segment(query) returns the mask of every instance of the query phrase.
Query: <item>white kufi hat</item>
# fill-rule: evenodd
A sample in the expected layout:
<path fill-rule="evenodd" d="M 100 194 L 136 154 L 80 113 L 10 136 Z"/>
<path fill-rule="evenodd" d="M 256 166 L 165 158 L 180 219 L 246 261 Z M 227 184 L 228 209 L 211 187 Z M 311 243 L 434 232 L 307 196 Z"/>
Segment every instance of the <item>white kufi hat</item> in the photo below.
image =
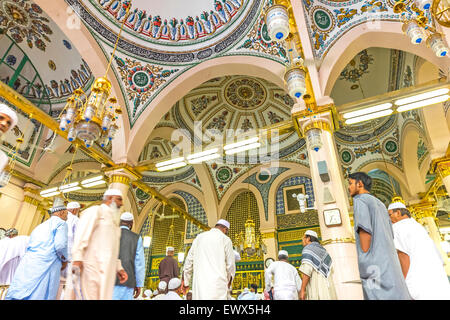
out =
<path fill-rule="evenodd" d="M 1 103 L 0 104 L 0 113 L 8 115 L 11 119 L 11 125 L 9 129 L 9 130 L 13 128 L 17 125 L 18 121 L 18 118 L 16 112 L 11 108 L 5 104 Z"/>
<path fill-rule="evenodd" d="M 284 256 L 288 257 L 289 256 L 287 251 L 285 250 L 281 250 L 278 252 L 278 256 L 284 255 Z"/>
<path fill-rule="evenodd" d="M 118 189 L 109 189 L 105 191 L 104 196 L 119 196 L 123 197 L 123 196 L 122 192 Z"/>
<path fill-rule="evenodd" d="M 166 290 L 167 286 L 167 282 L 165 281 L 160 281 L 158 285 L 158 289 L 162 291 Z"/>
<path fill-rule="evenodd" d="M 219 219 L 221 220 L 218 220 L 216 224 L 219 224 L 224 226 L 229 229 L 230 229 L 230 223 L 227 221 L 223 219 Z"/>
<path fill-rule="evenodd" d="M 133 214 L 129 212 L 125 212 L 121 214 L 120 219 L 120 220 L 125 221 L 133 221 L 134 219 Z"/>
<path fill-rule="evenodd" d="M 391 203 L 388 207 L 388 210 L 401 209 L 406 209 L 406 208 L 405 204 L 404 204 L 400 202 L 395 202 Z"/>
<path fill-rule="evenodd" d="M 79 208 L 81 207 L 79 203 L 77 202 L 69 202 L 67 205 L 67 209 L 74 209 Z"/>
<path fill-rule="evenodd" d="M 312 230 L 308 230 L 305 232 L 305 236 L 306 235 L 312 236 L 318 239 L 318 236 L 316 232 Z"/>
<path fill-rule="evenodd" d="M 180 287 L 181 285 L 181 280 L 178 278 L 173 278 L 169 281 L 168 288 L 170 290 L 174 290 Z"/>

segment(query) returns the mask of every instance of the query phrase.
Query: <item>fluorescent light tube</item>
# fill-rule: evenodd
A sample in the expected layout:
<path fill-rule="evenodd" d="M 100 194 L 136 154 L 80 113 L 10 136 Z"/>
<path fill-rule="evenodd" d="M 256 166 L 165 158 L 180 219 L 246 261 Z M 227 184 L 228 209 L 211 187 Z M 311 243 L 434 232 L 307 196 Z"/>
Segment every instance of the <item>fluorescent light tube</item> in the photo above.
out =
<path fill-rule="evenodd" d="M 386 103 L 382 104 L 363 109 L 351 112 L 346 113 L 342 116 L 346 119 L 355 117 L 380 111 L 390 108 L 392 105 L 392 103 Z"/>
<path fill-rule="evenodd" d="M 79 182 L 75 182 L 73 183 L 72 183 L 60 186 L 59 189 L 59 190 L 63 191 L 62 190 L 68 189 L 73 187 L 78 186 Z"/>
<path fill-rule="evenodd" d="M 61 190 L 62 193 L 66 193 L 74 191 L 79 190 L 82 188 L 78 186 L 77 186 L 70 188 Z"/>
<path fill-rule="evenodd" d="M 161 167 L 159 167 L 156 169 L 160 172 L 169 170 L 182 167 L 187 165 L 187 163 L 185 162 L 178 162 L 173 164 Z"/>
<path fill-rule="evenodd" d="M 215 154 L 211 154 L 203 157 L 193 159 L 188 161 L 189 164 L 196 164 L 205 161 L 216 159 L 222 156 L 216 153 Z"/>
<path fill-rule="evenodd" d="M 60 194 L 60 191 L 55 191 L 57 192 L 52 192 L 44 194 L 41 194 L 42 197 L 49 197 L 54 196 Z"/>
<path fill-rule="evenodd" d="M 450 98 L 448 94 L 428 99 L 409 104 L 403 105 L 397 108 L 397 112 L 402 112 L 418 108 L 427 106 L 446 101 Z"/>
<path fill-rule="evenodd" d="M 178 158 L 172 159 L 170 160 L 157 163 L 156 166 L 157 168 L 168 165 L 180 162 L 184 160 L 183 156 Z"/>
<path fill-rule="evenodd" d="M 389 115 L 393 113 L 393 110 L 391 109 L 387 109 L 389 110 L 378 111 L 380 112 L 373 113 L 366 115 L 349 119 L 348 119 L 344 122 L 347 124 L 352 124 L 369 120 L 377 118 L 382 117 Z"/>
<path fill-rule="evenodd" d="M 96 181 L 103 179 L 103 175 L 98 175 L 100 176 L 97 176 L 83 180 L 83 181 L 80 183 L 85 184 Z"/>
<path fill-rule="evenodd" d="M 219 148 L 215 148 L 201 152 L 193 154 L 187 156 L 187 160 L 191 160 L 195 158 L 198 158 L 212 154 L 217 153 L 218 149 Z"/>
<path fill-rule="evenodd" d="M 248 150 L 253 149 L 260 147 L 261 143 L 257 142 L 259 143 L 254 143 L 247 145 L 246 145 L 236 148 L 228 150 L 225 151 L 225 154 L 229 155 L 237 153 Z"/>
<path fill-rule="evenodd" d="M 427 92 L 409 97 L 396 100 L 394 103 L 399 106 L 402 105 L 407 104 L 418 101 L 435 97 L 443 95 L 449 92 L 450 88 L 441 88 L 443 89 L 439 89 Z"/>
<path fill-rule="evenodd" d="M 82 187 L 88 188 L 90 187 L 99 185 L 104 184 L 107 182 L 103 180 L 99 180 L 101 181 L 96 181 L 85 184 L 82 184 Z"/>
<path fill-rule="evenodd" d="M 244 140 L 234 143 L 226 145 L 222 148 L 225 150 L 233 149 L 241 146 L 257 142 L 259 139 L 259 137 L 255 137 L 248 139 Z"/>
<path fill-rule="evenodd" d="M 53 187 L 55 188 L 52 188 L 44 190 L 41 191 L 40 194 L 42 197 L 44 194 L 51 193 L 52 193 L 58 190 L 58 187 Z M 58 192 L 59 194 L 59 191 Z"/>

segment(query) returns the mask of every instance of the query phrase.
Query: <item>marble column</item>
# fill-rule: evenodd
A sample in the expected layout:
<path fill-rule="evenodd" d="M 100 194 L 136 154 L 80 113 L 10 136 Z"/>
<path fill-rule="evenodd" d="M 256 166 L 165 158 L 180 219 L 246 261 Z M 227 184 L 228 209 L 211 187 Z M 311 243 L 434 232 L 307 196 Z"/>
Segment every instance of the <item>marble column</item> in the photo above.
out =
<path fill-rule="evenodd" d="M 266 252 L 264 255 L 264 261 L 269 258 L 271 258 L 275 260 L 277 260 L 278 252 L 277 248 L 276 231 L 275 229 L 266 229 L 260 231 L 261 233 L 262 240 L 266 247 Z"/>
<path fill-rule="evenodd" d="M 37 191 L 39 187 L 31 184 L 26 184 L 24 190 L 24 199 L 22 204 L 14 227 L 18 230 L 20 235 L 29 235 L 32 231 L 40 222 L 40 218 L 43 216 L 40 214 L 39 205 L 43 199 Z"/>
<path fill-rule="evenodd" d="M 320 113 L 320 116 L 300 117 L 296 119 L 300 129 L 306 137 L 309 130 L 316 129 L 320 129 L 322 145 L 318 151 L 312 150 L 307 139 L 311 175 L 315 197 L 315 206 L 318 212 L 322 243 L 333 259 L 334 271 L 334 278 L 338 299 L 363 299 L 363 294 L 360 280 L 355 240 L 348 211 L 348 197 L 347 192 L 344 188 L 344 180 L 341 167 L 338 160 L 336 149 L 332 133 L 331 124 L 332 118 L 331 112 Z M 339 210 L 341 221 L 340 225 L 330 226 L 326 225 L 324 217 L 324 211 L 333 210 Z M 323 172 L 319 173 L 318 161 L 325 161 L 320 164 L 326 163 L 328 177 L 324 176 Z"/>

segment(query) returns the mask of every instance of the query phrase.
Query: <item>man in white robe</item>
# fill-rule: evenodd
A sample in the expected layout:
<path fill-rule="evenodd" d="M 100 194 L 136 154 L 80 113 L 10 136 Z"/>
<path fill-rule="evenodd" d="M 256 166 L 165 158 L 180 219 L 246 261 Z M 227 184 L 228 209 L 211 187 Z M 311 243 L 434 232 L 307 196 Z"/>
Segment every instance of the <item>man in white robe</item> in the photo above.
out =
<path fill-rule="evenodd" d="M 288 252 L 284 250 L 279 250 L 278 257 L 279 261 L 272 262 L 265 272 L 265 281 L 266 291 L 270 291 L 272 286 L 274 290 L 273 300 L 298 300 L 301 289 L 302 282 L 295 267 L 288 262 Z M 272 279 L 273 280 L 273 287 L 272 285 Z"/>
<path fill-rule="evenodd" d="M 6 237 L 0 241 L 0 285 L 9 285 L 12 280 L 16 270 L 20 262 L 26 251 L 30 236 L 17 236 L 12 238 Z"/>
<path fill-rule="evenodd" d="M 184 266 L 183 279 L 183 292 L 187 292 L 192 278 L 192 284 L 193 300 L 227 300 L 228 292 L 235 274 L 236 269 L 235 262 L 235 255 L 231 240 L 227 235 L 230 225 L 228 221 L 221 219 L 216 223 L 215 227 L 208 231 L 201 233 L 195 238 L 187 256 Z"/>
<path fill-rule="evenodd" d="M 120 227 L 119 229 L 120 213 L 119 209 L 122 205 L 123 197 L 121 191 L 116 189 L 109 189 L 104 193 L 103 202 L 101 205 L 92 206 L 84 211 L 77 225 L 77 229 L 72 250 L 72 274 L 79 275 L 81 292 L 77 292 L 77 299 L 96 300 L 109 300 L 112 298 L 116 275 L 119 277 L 120 283 L 124 283 L 127 279 L 127 275 L 121 264 L 119 259 Z M 77 282 L 77 275 L 74 282 Z M 75 284 L 75 288 L 79 287 Z"/>
<path fill-rule="evenodd" d="M 7 293 L 5 300 L 52 300 L 56 299 L 58 288 L 61 269 L 65 268 L 67 263 L 67 225 L 65 221 L 67 218 L 67 211 L 61 200 L 57 198 L 51 211 L 52 215 L 49 219 L 35 228 L 31 234 L 26 252 L 21 260 Z"/>
<path fill-rule="evenodd" d="M 450 284 L 444 268 L 443 261 L 435 244 L 428 234 L 424 227 L 414 220 L 404 204 L 400 202 L 394 202 L 389 205 L 388 210 L 389 216 L 393 224 L 394 240 L 402 270 L 409 293 L 414 300 L 450 300 Z"/>
<path fill-rule="evenodd" d="M 16 112 L 5 104 L 0 102 L 0 138 L 7 132 L 12 129 L 16 126 L 18 122 L 18 118 Z M 0 173 L 2 172 L 8 163 L 9 159 L 5 152 L 0 151 Z"/>
<path fill-rule="evenodd" d="M 167 291 L 167 282 L 163 281 L 160 281 L 158 285 L 158 288 L 155 294 L 155 291 L 153 297 L 151 300 L 161 300 L 166 293 Z"/>
<path fill-rule="evenodd" d="M 71 252 L 74 240 L 76 229 L 77 224 L 79 220 L 79 214 L 81 206 L 78 202 L 69 202 L 67 205 L 67 209 L 68 213 L 66 222 L 68 227 L 68 263 L 67 267 L 63 270 L 61 272 L 60 286 L 58 292 L 57 296 L 60 301 L 64 298 L 64 288 L 66 284 L 66 279 L 68 274 L 72 273 L 72 256 Z"/>
<path fill-rule="evenodd" d="M 182 284 L 180 279 L 178 278 L 173 278 L 169 281 L 168 286 L 168 293 L 162 296 L 163 297 L 159 300 L 184 300 L 180 297 L 181 291 L 181 286 Z"/>

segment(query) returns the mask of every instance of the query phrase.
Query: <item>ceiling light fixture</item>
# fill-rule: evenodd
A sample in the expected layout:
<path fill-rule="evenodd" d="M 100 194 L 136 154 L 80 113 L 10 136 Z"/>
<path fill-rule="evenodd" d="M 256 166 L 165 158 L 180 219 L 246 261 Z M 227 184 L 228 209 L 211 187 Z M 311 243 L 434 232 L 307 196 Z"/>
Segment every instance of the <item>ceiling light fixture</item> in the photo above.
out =
<path fill-rule="evenodd" d="M 169 165 L 157 167 L 157 171 L 161 172 L 163 171 L 167 171 L 173 169 L 179 168 L 187 165 L 187 163 L 183 161 L 181 162 L 177 162 Z"/>
<path fill-rule="evenodd" d="M 242 146 L 254 143 L 258 141 L 259 139 L 259 137 L 254 137 L 234 143 L 229 144 L 224 146 L 223 148 L 225 151 L 228 150 L 236 148 Z"/>
<path fill-rule="evenodd" d="M 195 158 L 191 160 L 188 160 L 188 163 L 191 164 L 195 164 L 208 161 L 211 160 L 219 158 L 222 155 L 215 153 L 214 154 L 210 154 L 202 157 Z"/>
<path fill-rule="evenodd" d="M 384 104 L 377 105 L 359 110 L 345 113 L 343 116 L 346 119 L 353 118 L 355 117 L 364 115 L 380 111 L 390 108 L 392 105 L 392 103 L 382 103 Z"/>
<path fill-rule="evenodd" d="M 158 168 L 166 166 L 177 163 L 185 161 L 183 157 L 179 157 L 174 159 L 173 159 L 157 163 L 155 164 L 156 168 Z"/>
<path fill-rule="evenodd" d="M 99 181 L 90 182 L 86 184 L 83 184 L 82 182 L 82 187 L 85 188 L 87 188 L 99 185 L 104 184 L 107 182 L 103 180 L 97 180 Z"/>
<path fill-rule="evenodd" d="M 396 100 L 394 103 L 395 105 L 399 106 L 403 105 L 422 100 L 432 98 L 434 97 L 443 95 L 449 92 L 450 90 L 449 88 L 441 88 L 439 89 L 427 92 L 404 98 Z"/>
<path fill-rule="evenodd" d="M 50 197 L 60 194 L 60 191 L 55 191 L 57 192 L 53 192 L 42 194 L 40 195 L 45 198 L 46 197 Z"/>
<path fill-rule="evenodd" d="M 397 112 L 402 112 L 418 108 L 432 105 L 438 103 L 447 101 L 450 97 L 447 93 L 444 95 L 440 96 L 420 101 L 413 103 L 403 105 L 397 108 Z"/>
<path fill-rule="evenodd" d="M 215 148 L 208 150 L 189 155 L 185 158 L 188 160 L 192 160 L 196 158 L 200 158 L 208 155 L 213 154 L 218 152 L 218 148 Z"/>
<path fill-rule="evenodd" d="M 389 110 L 385 110 L 369 114 L 353 118 L 349 119 L 348 119 L 344 122 L 347 124 L 353 124 L 382 117 L 389 115 L 393 113 L 393 110 L 391 109 L 387 109 Z"/>
<path fill-rule="evenodd" d="M 98 175 L 100 176 L 97 176 L 83 180 L 82 179 L 81 184 L 87 184 L 95 181 L 102 180 L 103 180 L 103 175 Z"/>
<path fill-rule="evenodd" d="M 246 151 L 248 150 L 257 148 L 261 146 L 261 143 L 257 142 L 258 143 L 254 143 L 246 145 L 245 145 L 235 148 L 226 150 L 225 153 L 225 154 L 230 155 L 241 152 Z"/>

